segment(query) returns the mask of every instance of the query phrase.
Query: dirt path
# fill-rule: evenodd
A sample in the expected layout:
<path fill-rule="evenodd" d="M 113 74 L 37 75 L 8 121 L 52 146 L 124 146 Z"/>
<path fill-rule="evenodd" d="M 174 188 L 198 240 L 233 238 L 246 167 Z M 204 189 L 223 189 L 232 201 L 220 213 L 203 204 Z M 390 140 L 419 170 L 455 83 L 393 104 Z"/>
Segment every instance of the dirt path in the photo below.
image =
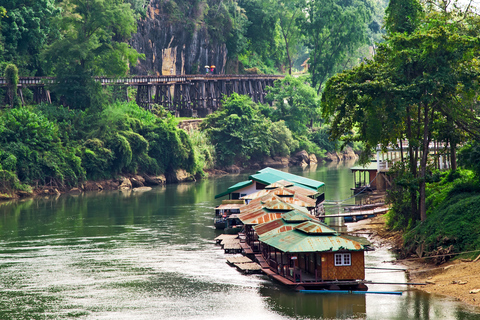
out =
<path fill-rule="evenodd" d="M 452 297 L 471 305 L 480 306 L 480 259 L 474 262 L 466 260 L 457 260 L 437 266 L 425 263 L 422 259 L 410 259 L 408 260 L 398 260 L 398 263 L 404 266 L 408 269 L 409 282 L 422 283 L 428 283 L 424 286 L 413 286 L 417 289 L 430 293 L 443 295 Z M 371 238 L 376 246 L 386 246 L 392 248 L 399 248 L 402 244 L 402 235 L 398 232 L 392 232 L 385 229 L 385 220 L 383 216 L 379 216 L 374 218 L 365 220 L 349 225 L 349 232 L 370 234 Z"/>

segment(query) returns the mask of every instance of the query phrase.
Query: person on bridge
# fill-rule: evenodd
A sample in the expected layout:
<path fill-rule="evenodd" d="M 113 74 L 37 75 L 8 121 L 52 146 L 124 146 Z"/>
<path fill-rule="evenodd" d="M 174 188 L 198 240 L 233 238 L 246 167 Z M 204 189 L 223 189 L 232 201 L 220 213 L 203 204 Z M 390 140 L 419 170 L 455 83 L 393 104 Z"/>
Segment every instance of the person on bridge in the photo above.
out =
<path fill-rule="evenodd" d="M 213 64 L 211 67 L 210 65 L 210 70 L 211 74 L 212 74 L 216 73 L 213 71 L 215 71 L 215 67 Z"/>
<path fill-rule="evenodd" d="M 210 68 L 207 64 L 205 67 L 206 74 L 208 74 L 210 69 Z"/>

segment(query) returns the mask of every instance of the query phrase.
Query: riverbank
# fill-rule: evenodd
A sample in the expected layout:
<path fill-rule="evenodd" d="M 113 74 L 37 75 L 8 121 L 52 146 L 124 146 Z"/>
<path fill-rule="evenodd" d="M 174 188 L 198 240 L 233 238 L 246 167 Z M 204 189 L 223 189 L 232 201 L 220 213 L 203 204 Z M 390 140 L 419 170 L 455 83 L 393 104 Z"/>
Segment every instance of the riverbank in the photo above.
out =
<path fill-rule="evenodd" d="M 412 259 L 396 260 L 395 263 L 406 268 L 410 282 L 419 283 L 426 283 L 426 285 L 421 285 L 413 286 L 413 288 L 429 293 L 442 295 L 450 297 L 476 307 L 480 307 L 480 265 L 480 258 L 473 261 L 463 259 L 448 262 L 438 266 L 431 264 L 425 263 L 423 259 Z M 368 233 L 375 246 L 385 246 L 393 250 L 402 246 L 402 233 L 390 231 L 385 228 L 385 216 L 379 216 L 374 218 L 360 221 L 349 226 L 349 232 L 360 233 Z"/>

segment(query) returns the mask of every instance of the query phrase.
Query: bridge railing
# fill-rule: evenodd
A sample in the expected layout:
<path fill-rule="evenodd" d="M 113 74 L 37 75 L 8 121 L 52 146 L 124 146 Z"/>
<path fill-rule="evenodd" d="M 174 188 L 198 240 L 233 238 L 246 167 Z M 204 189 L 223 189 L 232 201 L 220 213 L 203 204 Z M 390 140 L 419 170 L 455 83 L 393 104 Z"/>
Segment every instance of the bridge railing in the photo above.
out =
<path fill-rule="evenodd" d="M 245 80 L 268 79 L 274 80 L 283 78 L 283 75 L 266 75 L 258 74 L 238 75 L 216 74 L 199 74 L 195 75 L 172 75 L 150 76 L 142 76 L 120 77 L 116 78 L 108 77 L 95 77 L 95 80 L 103 85 L 140 85 L 162 83 L 175 83 L 193 81 L 237 80 Z M 22 87 L 35 86 L 43 86 L 47 84 L 53 84 L 55 81 L 55 77 L 20 77 L 18 85 Z M 0 86 L 6 86 L 7 84 L 6 79 L 0 76 Z"/>

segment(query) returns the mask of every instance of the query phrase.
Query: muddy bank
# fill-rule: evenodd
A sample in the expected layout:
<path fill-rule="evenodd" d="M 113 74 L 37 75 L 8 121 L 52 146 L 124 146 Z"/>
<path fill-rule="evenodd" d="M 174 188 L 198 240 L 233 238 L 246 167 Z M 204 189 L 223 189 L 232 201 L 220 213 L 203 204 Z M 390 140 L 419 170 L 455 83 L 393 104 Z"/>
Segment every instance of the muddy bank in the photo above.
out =
<path fill-rule="evenodd" d="M 168 183 L 179 183 L 196 181 L 196 177 L 186 171 L 187 170 L 180 169 L 170 174 L 153 176 L 149 175 L 129 174 L 131 175 L 120 175 L 115 178 L 95 181 L 86 181 L 74 187 L 70 187 L 62 184 L 53 184 L 41 186 L 33 186 L 31 192 L 22 191 L 18 191 L 6 194 L 0 194 L 0 200 L 12 200 L 40 196 L 58 195 L 66 193 L 77 194 L 88 191 L 119 190 L 145 190 L 155 186 L 164 185 Z"/>
<path fill-rule="evenodd" d="M 408 269 L 407 274 L 410 282 L 419 283 L 426 283 L 426 285 L 412 286 L 413 288 L 434 294 L 438 294 L 451 297 L 468 304 L 480 307 L 480 258 L 471 261 L 463 259 L 448 262 L 441 265 L 428 264 L 422 259 L 409 259 L 397 260 L 394 262 Z M 368 234 L 375 246 L 385 246 L 393 250 L 399 249 L 402 245 L 402 234 L 399 232 L 393 232 L 385 229 L 385 216 L 379 216 L 374 218 L 362 221 L 349 225 L 349 232 Z"/>

